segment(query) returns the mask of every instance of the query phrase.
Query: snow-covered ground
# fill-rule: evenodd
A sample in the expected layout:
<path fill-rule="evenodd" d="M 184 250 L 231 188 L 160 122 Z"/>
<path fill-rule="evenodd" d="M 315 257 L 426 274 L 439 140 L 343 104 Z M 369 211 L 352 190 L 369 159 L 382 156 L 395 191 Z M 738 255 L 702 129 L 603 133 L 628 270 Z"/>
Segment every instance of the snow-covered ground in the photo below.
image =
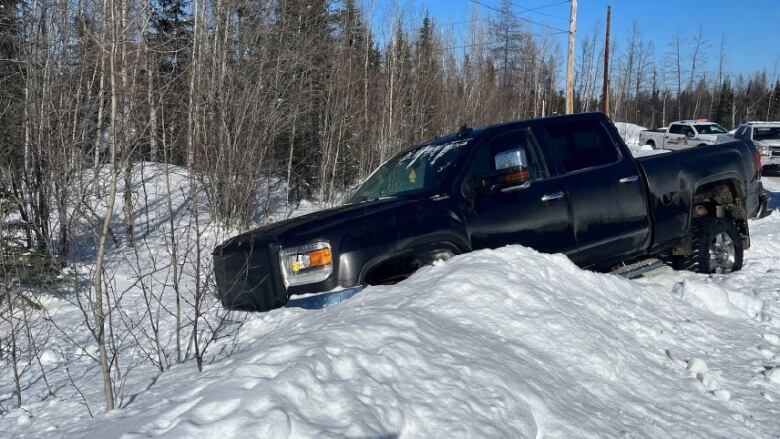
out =
<path fill-rule="evenodd" d="M 150 327 L 136 268 L 160 265 L 153 277 L 163 284 L 169 275 L 169 243 L 154 231 L 167 225 L 166 209 L 158 208 L 147 217 L 139 216 L 139 230 L 149 230 L 140 256 L 113 247 L 109 255 L 111 273 L 131 324 L 115 324 L 127 347 L 120 359 L 123 380 L 120 408 L 108 413 L 102 410 L 102 386 L 97 365 L 89 356 L 96 351 L 73 296 L 55 293 L 43 298 L 51 320 L 62 330 L 50 330 L 43 361 L 54 396 L 48 396 L 41 374 L 31 366 L 24 378 L 25 403 L 21 410 L 13 407 L 10 369 L 5 358 L 0 361 L 0 403 L 8 412 L 0 416 L 0 436 L 7 437 L 425 437 L 780 437 L 780 212 L 751 224 L 752 247 L 746 254 L 744 271 L 731 275 L 701 275 L 662 268 L 637 281 L 580 270 L 562 255 L 546 255 L 518 246 L 468 254 L 425 268 L 397 286 L 369 287 L 348 301 L 320 310 L 282 309 L 262 314 L 229 313 L 229 330 L 209 347 L 203 372 L 199 374 L 192 360 L 174 365 L 172 347 L 175 336 L 172 316 L 161 310 L 160 331 L 170 365 L 163 373 L 151 362 L 149 342 L 141 336 Z M 193 234 L 185 197 L 175 197 L 176 232 L 190 249 Z M 162 182 L 157 176 L 144 185 L 155 207 L 161 205 Z M 209 225 L 204 217 L 204 245 L 207 249 L 227 233 Z M 209 306 L 204 317 L 211 323 L 221 321 L 219 307 Z M 769 193 L 780 194 L 780 178 L 764 178 Z M 161 304 L 170 309 L 175 298 L 169 292 L 161 293 Z M 191 298 L 191 273 L 181 281 L 186 295 Z M 185 186 L 186 179 L 174 178 L 175 185 Z M 85 260 L 76 271 L 90 268 Z"/>
<path fill-rule="evenodd" d="M 646 128 L 635 124 L 624 122 L 616 122 L 615 126 L 626 144 L 631 147 L 639 145 L 639 136 L 640 132 L 648 129 Z"/>
<path fill-rule="evenodd" d="M 771 176 L 764 176 L 762 179 L 765 192 L 769 198 L 769 208 L 774 209 L 780 209 L 780 175 L 773 175 Z"/>
<path fill-rule="evenodd" d="M 647 128 L 634 124 L 623 122 L 616 122 L 615 125 L 618 131 L 634 157 L 640 157 L 665 153 L 670 152 L 666 150 L 656 149 L 649 145 L 639 145 L 639 133 Z"/>

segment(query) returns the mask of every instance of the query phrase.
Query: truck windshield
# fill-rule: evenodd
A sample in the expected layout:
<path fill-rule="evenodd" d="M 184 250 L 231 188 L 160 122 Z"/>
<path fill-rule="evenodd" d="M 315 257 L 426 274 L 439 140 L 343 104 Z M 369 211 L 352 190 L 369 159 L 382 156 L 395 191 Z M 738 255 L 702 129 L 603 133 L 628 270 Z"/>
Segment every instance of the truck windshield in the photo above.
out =
<path fill-rule="evenodd" d="M 775 127 L 753 127 L 753 140 L 757 141 L 770 140 L 780 140 L 780 125 Z"/>
<path fill-rule="evenodd" d="M 696 125 L 694 126 L 696 130 L 699 134 L 724 134 L 728 132 L 720 126 L 716 124 L 710 124 L 708 125 Z"/>
<path fill-rule="evenodd" d="M 368 178 L 347 201 L 347 204 L 357 203 L 420 193 L 432 193 L 439 189 L 444 180 L 453 172 L 460 156 L 466 148 L 462 147 L 469 143 L 469 139 L 438 143 L 434 143 L 413 149 L 391 159 L 385 163 Z"/>

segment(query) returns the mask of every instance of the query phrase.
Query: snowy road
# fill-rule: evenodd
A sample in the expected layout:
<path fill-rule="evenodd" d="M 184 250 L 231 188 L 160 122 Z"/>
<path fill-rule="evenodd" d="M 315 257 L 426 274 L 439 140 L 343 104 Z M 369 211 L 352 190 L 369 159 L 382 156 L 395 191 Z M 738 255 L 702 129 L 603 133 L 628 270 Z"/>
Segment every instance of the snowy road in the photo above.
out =
<path fill-rule="evenodd" d="M 769 207 L 773 209 L 780 208 L 780 176 L 775 175 L 769 176 L 764 176 L 762 180 L 763 180 L 764 187 L 770 199 L 769 203 Z"/>

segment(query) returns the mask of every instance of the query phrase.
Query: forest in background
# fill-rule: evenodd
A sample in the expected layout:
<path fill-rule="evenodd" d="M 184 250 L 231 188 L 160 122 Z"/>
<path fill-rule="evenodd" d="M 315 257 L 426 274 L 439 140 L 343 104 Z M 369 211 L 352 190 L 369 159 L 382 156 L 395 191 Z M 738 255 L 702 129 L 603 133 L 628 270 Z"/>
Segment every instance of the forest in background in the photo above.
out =
<path fill-rule="evenodd" d="M 129 349 L 116 334 L 124 332 L 151 342 L 144 359 L 162 371 L 176 363 L 194 359 L 201 370 L 206 346 L 223 335 L 224 317 L 212 311 L 217 307 L 208 266 L 209 227 L 238 231 L 268 221 L 272 195 L 281 193 L 286 212 L 304 199 L 328 207 L 385 160 L 404 148 L 456 130 L 463 124 L 477 126 L 564 112 L 563 76 L 565 53 L 558 43 L 561 29 L 535 27 L 510 0 L 493 9 L 474 4 L 470 20 L 441 24 L 431 17 L 392 9 L 384 19 L 355 0 L 0 0 L 0 329 L 0 361 L 11 361 L 18 402 L 21 406 L 23 376 L 37 364 L 44 370 L 39 354 L 46 344 L 32 329 L 37 323 L 55 331 L 35 295 L 68 282 L 98 353 L 87 353 L 102 367 L 107 409 L 121 400 L 122 369 L 118 359 Z M 679 118 L 709 118 L 730 127 L 749 119 L 780 119 L 778 71 L 731 75 L 724 40 L 705 32 L 669 35 L 667 47 L 655 47 L 636 24 L 627 34 L 612 33 L 610 75 L 610 118 L 650 127 L 661 126 Z M 575 85 L 575 111 L 597 111 L 601 97 L 604 28 L 598 27 L 578 31 Z M 125 258 L 121 263 L 133 269 L 152 319 L 139 323 L 124 308 L 107 255 L 115 249 Z M 139 198 L 138 166 L 151 162 L 163 164 L 168 198 L 151 207 L 148 193 Z M 160 319 L 175 326 L 175 342 L 160 339 Z M 167 209 L 167 219 L 149 230 L 149 211 Z M 155 256 L 150 267 L 138 261 L 160 243 L 166 256 Z M 184 169 L 188 188 L 172 185 L 171 170 Z M 88 272 L 63 277 L 65 267 L 86 263 Z M 173 206 L 184 206 L 187 224 L 173 223 L 184 215 Z M 171 201 L 183 197 L 204 203 Z M 136 230 L 144 213 L 144 230 Z"/>
<path fill-rule="evenodd" d="M 213 215 L 226 225 L 245 227 L 255 221 L 258 181 L 270 175 L 284 182 L 291 202 L 309 198 L 328 203 L 400 149 L 452 131 L 464 123 L 475 126 L 564 112 L 562 77 L 565 55 L 551 27 L 541 34 L 533 31 L 522 11 L 506 0 L 497 9 L 474 6 L 472 19 L 458 23 L 438 23 L 431 17 L 398 12 L 379 22 L 355 0 L 0 0 L 0 177 L 23 207 L 25 220 L 35 225 L 39 245 L 56 241 L 60 252 L 67 252 L 67 236 L 52 236 L 48 219 L 68 195 L 82 170 L 111 162 L 113 147 L 120 169 L 142 160 L 188 166 L 207 190 Z M 654 128 L 680 118 L 708 118 L 729 127 L 748 119 L 780 119 L 778 72 L 734 76 L 728 72 L 725 42 L 704 32 L 670 35 L 668 47 L 655 47 L 636 24 L 627 35 L 613 34 L 611 57 L 610 118 Z M 598 110 L 603 64 L 603 28 L 579 30 L 576 62 L 575 111 Z"/>

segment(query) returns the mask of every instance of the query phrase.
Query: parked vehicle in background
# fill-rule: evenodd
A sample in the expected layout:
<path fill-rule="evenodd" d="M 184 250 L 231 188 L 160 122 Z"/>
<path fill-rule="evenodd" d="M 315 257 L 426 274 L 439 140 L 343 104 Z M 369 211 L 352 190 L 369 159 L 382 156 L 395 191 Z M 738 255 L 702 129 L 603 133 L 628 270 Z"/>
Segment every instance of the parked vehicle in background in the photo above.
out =
<path fill-rule="evenodd" d="M 716 123 L 705 120 L 686 120 L 674 122 L 667 128 L 662 128 L 654 130 L 647 130 L 640 132 L 639 141 L 640 145 L 649 145 L 656 149 L 668 149 L 675 150 L 693 147 L 722 143 L 733 140 L 728 131 Z"/>
<path fill-rule="evenodd" d="M 739 141 L 635 159 L 608 118 L 600 112 L 522 121 L 477 129 L 463 128 L 455 134 L 404 151 L 377 169 L 341 207 L 283 221 L 236 236 L 216 248 L 213 254 L 216 284 L 222 304 L 227 308 L 263 311 L 284 306 L 291 296 L 317 293 L 336 294 L 363 286 L 398 282 L 432 261 L 475 250 L 519 244 L 544 252 L 566 254 L 576 265 L 596 270 L 609 270 L 619 263 L 650 257 L 666 258 L 676 268 L 706 273 L 736 271 L 742 267 L 742 251 L 750 246 L 748 221 L 767 204 L 763 195 L 758 154 L 751 143 Z"/>
<path fill-rule="evenodd" d="M 734 134 L 736 139 L 752 142 L 756 147 L 761 155 L 762 164 L 764 169 L 771 168 L 774 170 L 780 169 L 780 121 L 768 122 L 755 121 L 744 123 L 738 127 Z"/>

